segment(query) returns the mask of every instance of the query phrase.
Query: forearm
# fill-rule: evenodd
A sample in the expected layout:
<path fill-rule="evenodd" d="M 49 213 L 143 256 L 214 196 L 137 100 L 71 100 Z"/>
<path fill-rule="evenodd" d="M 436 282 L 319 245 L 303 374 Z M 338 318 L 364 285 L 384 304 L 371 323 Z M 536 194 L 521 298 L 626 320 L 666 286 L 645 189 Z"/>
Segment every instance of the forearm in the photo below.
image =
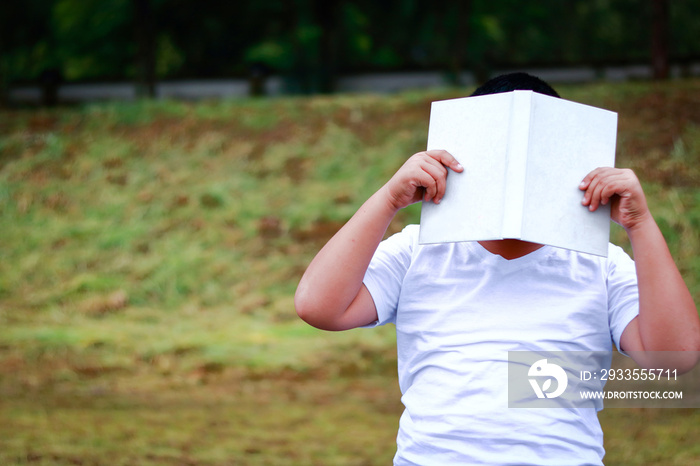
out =
<path fill-rule="evenodd" d="M 628 230 L 628 234 L 633 248 L 638 281 L 640 309 L 638 320 L 639 326 L 639 336 L 643 351 L 700 351 L 700 321 L 693 299 L 676 266 L 660 231 L 650 214 L 643 222 Z"/>
<path fill-rule="evenodd" d="M 310 324 L 323 328 L 332 328 L 349 307 L 360 291 L 364 275 L 375 252 L 397 210 L 389 203 L 384 187 L 365 202 L 356 213 L 329 241 L 314 258 L 301 279 L 295 295 L 295 305 L 299 316 Z"/>
<path fill-rule="evenodd" d="M 444 195 L 448 168 L 460 173 L 464 169 L 451 154 L 441 149 L 416 153 L 410 157 L 388 182 L 368 200 L 348 222 L 324 247 L 314 258 L 302 278 L 295 294 L 295 305 L 298 315 L 309 324 L 328 330 L 341 330 L 368 324 L 377 318 L 377 311 L 372 298 L 362 283 L 370 262 L 390 223 L 398 210 L 418 201 L 439 203 Z"/>

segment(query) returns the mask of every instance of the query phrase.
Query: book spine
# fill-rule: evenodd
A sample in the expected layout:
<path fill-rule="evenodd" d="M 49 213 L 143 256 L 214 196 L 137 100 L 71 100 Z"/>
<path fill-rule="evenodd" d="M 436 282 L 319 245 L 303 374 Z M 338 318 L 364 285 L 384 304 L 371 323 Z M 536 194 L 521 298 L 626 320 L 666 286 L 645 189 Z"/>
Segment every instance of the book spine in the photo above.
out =
<path fill-rule="evenodd" d="M 509 130 L 509 139 L 507 149 L 504 185 L 504 202 L 502 228 L 502 238 L 522 239 L 523 201 L 525 190 L 527 160 L 529 144 L 530 122 L 532 111 L 532 91 L 513 91 L 512 108 L 510 113 Z"/>

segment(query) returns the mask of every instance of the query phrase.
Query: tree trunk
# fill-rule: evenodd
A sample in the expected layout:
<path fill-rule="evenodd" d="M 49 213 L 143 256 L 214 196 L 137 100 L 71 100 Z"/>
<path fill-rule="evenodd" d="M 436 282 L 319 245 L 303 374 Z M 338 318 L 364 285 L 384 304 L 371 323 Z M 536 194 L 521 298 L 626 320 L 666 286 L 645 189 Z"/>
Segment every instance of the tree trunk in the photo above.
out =
<path fill-rule="evenodd" d="M 337 0 L 316 0 L 314 6 L 316 21 L 321 30 L 321 34 L 319 48 L 319 61 L 316 72 L 318 80 L 318 85 L 320 93 L 332 93 L 335 89 L 335 81 L 337 70 L 337 27 L 338 7 L 339 5 Z"/>
<path fill-rule="evenodd" d="M 463 70 L 469 36 L 469 24 L 471 13 L 472 0 L 463 0 L 455 3 L 455 15 L 453 39 L 451 54 L 449 61 L 449 75 L 451 84 L 458 86 L 462 84 L 461 74 Z M 446 14 L 450 14 L 451 10 L 447 7 Z"/>
<path fill-rule="evenodd" d="M 134 9 L 134 20 L 136 48 L 136 86 L 137 96 L 142 97 L 154 98 L 156 95 L 156 79 L 155 28 L 154 16 L 150 0 L 132 0 L 132 4 Z"/>
<path fill-rule="evenodd" d="M 659 80 L 663 80 L 669 78 L 669 52 L 668 48 L 669 36 L 669 0 L 652 0 L 652 37 L 651 50 L 653 78 Z"/>
<path fill-rule="evenodd" d="M 4 108 L 8 106 L 9 102 L 9 89 L 6 69 L 5 62 L 2 55 L 0 53 L 0 108 Z"/>

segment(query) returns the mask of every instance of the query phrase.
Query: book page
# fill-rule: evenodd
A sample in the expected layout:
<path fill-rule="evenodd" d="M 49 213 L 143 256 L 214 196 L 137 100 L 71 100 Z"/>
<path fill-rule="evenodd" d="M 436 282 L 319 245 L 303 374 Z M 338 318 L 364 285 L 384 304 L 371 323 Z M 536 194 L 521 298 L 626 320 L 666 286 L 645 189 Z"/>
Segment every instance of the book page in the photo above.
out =
<path fill-rule="evenodd" d="M 533 93 L 528 154 L 524 195 L 521 239 L 599 255 L 607 256 L 610 226 L 610 206 L 601 206 L 593 213 L 580 204 L 584 194 L 577 186 L 589 172 L 600 166 L 614 166 L 617 120 L 616 113 L 544 95 Z"/>
<path fill-rule="evenodd" d="M 508 94 L 464 98 L 432 102 L 427 150 L 438 149 L 448 150 L 464 167 L 463 173 L 448 172 L 445 196 L 439 205 L 432 203 L 423 203 L 421 211 L 421 224 L 419 241 L 423 244 L 432 243 L 496 239 L 501 238 L 505 167 L 512 97 Z"/>

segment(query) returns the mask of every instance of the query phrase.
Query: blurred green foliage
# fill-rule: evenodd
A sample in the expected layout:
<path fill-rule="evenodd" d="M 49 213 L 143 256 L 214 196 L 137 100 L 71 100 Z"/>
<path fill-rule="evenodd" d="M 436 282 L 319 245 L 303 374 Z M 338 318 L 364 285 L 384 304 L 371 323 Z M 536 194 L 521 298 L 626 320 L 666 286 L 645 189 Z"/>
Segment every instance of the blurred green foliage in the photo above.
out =
<path fill-rule="evenodd" d="M 572 1 L 547 0 L 535 2 L 474 0 L 462 2 L 406 0 L 370 1 L 318 0 L 223 2 L 148 0 L 31 0 L 5 3 L 0 21 L 0 81 L 8 83 L 36 80 L 43 70 L 59 69 L 67 80 L 134 79 L 138 74 L 137 53 L 145 36 L 152 39 L 154 66 L 158 78 L 247 76 L 251 65 L 258 64 L 286 77 L 289 90 L 303 91 L 326 90 L 336 74 L 370 70 L 435 69 L 451 73 L 470 68 L 480 76 L 494 68 L 540 65 L 595 65 L 649 62 L 652 13 L 648 2 L 629 0 Z M 684 63 L 700 57 L 700 0 L 670 0 L 669 51 L 672 61 Z M 137 35 L 136 4 L 145 4 L 152 13 L 146 20 L 148 35 Z"/>

